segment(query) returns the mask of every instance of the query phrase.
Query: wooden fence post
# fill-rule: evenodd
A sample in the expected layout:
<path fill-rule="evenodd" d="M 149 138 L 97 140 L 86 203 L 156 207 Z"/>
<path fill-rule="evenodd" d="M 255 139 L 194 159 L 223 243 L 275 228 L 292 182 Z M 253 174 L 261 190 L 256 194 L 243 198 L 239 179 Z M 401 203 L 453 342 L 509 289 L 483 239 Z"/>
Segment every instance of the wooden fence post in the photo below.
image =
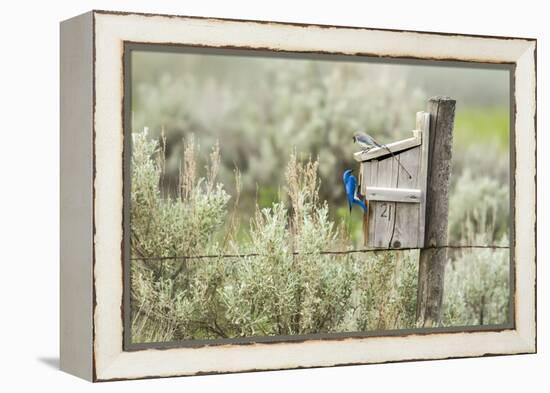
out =
<path fill-rule="evenodd" d="M 435 97 L 429 100 L 428 109 L 430 116 L 429 150 L 426 201 L 425 230 L 425 237 L 424 248 L 420 252 L 417 299 L 417 327 L 436 327 L 440 322 L 443 293 L 445 264 L 447 257 L 447 249 L 438 247 L 447 245 L 449 184 L 451 168 L 452 147 L 455 107 L 456 101 L 447 97 Z"/>

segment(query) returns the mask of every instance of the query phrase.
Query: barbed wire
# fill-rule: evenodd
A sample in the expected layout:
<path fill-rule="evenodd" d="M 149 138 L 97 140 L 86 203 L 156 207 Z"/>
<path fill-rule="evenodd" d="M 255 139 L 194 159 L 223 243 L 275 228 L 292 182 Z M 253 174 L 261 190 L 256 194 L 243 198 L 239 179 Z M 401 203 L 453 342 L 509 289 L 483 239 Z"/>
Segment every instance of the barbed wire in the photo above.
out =
<path fill-rule="evenodd" d="M 510 249 L 510 245 L 445 245 L 441 246 L 432 246 L 420 248 L 419 247 L 384 249 L 378 249 L 374 248 L 350 250 L 339 251 L 333 250 L 335 251 L 328 250 L 316 252 L 294 252 L 287 254 L 295 256 L 306 255 L 343 255 L 361 253 L 377 253 L 403 251 L 429 250 L 432 249 Z M 178 260 L 201 259 L 237 258 L 258 257 L 265 257 L 269 256 L 268 254 L 254 253 L 247 253 L 245 254 L 213 254 L 181 256 L 163 256 L 141 257 L 133 257 L 129 260 L 140 260 L 144 261 L 151 260 L 156 260 L 160 261 L 165 260 Z"/>

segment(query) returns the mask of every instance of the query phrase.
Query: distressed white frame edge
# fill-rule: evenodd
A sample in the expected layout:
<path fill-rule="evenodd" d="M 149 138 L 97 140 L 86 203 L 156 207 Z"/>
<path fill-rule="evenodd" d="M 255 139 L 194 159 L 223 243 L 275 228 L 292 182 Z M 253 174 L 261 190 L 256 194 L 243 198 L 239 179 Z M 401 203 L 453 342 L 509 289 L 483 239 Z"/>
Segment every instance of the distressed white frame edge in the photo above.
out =
<path fill-rule="evenodd" d="M 208 373 L 328 366 L 348 364 L 480 356 L 491 354 L 531 353 L 536 351 L 535 296 L 536 258 L 535 251 L 535 112 L 535 64 L 536 42 L 532 40 L 442 35 L 438 34 L 324 27 L 194 18 L 94 12 L 95 78 L 95 180 L 94 220 L 95 224 L 94 249 L 95 253 L 94 280 L 95 299 L 93 344 L 95 380 L 127 379 L 157 376 L 172 376 Z M 124 41 L 216 46 L 256 47 L 293 51 L 318 51 L 350 54 L 363 53 L 382 56 L 448 59 L 484 62 L 515 62 L 516 131 L 515 244 L 515 329 L 495 332 L 441 333 L 400 337 L 353 338 L 331 341 L 311 340 L 301 343 L 230 345 L 196 348 L 151 349 L 123 352 L 123 324 L 121 312 L 123 289 L 121 242 L 122 238 L 122 155 L 123 140 L 122 119 L 122 57 Z"/>

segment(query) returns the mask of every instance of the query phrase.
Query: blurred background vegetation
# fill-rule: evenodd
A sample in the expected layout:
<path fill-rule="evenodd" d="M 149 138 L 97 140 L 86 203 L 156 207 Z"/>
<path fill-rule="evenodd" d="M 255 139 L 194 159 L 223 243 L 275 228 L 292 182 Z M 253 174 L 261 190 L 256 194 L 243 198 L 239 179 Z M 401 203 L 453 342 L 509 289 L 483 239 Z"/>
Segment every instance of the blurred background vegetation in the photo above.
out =
<path fill-rule="evenodd" d="M 351 141 L 352 132 L 363 129 L 384 143 L 408 137 L 415 124 L 415 113 L 426 108 L 427 98 L 438 95 L 448 95 L 457 100 L 453 153 L 452 186 L 454 190 L 462 176 L 473 173 L 495 181 L 506 190 L 509 179 L 509 73 L 505 70 L 315 60 L 134 51 L 132 55 L 132 126 L 135 131 L 148 127 L 150 137 L 159 139 L 163 132 L 166 138 L 166 191 L 174 194 L 182 156 L 183 139 L 194 133 L 199 146 L 198 167 L 202 168 L 212 146 L 219 141 L 222 160 L 220 179 L 231 195 L 235 195 L 233 169 L 238 168 L 242 176 L 242 189 L 239 206 L 239 214 L 245 231 L 257 201 L 261 207 L 268 207 L 279 198 L 284 167 L 292 151 L 319 159 L 321 183 L 320 198 L 329 202 L 332 217 L 348 218 L 341 178 L 344 169 L 358 167 L 351 154 L 358 149 Z M 350 224 L 355 240 L 361 239 L 360 212 L 356 211 Z M 507 217 L 502 216 L 502 232 L 507 228 Z"/>
<path fill-rule="evenodd" d="M 341 176 L 345 169 L 358 167 L 352 156 L 357 149 L 350 138 L 356 130 L 364 130 L 383 143 L 405 138 L 414 127 L 416 111 L 425 110 L 428 97 L 439 95 L 449 96 L 457 100 L 453 147 L 449 225 L 449 244 L 507 244 L 509 229 L 509 93 L 509 71 L 497 69 L 319 60 L 273 57 L 132 51 L 132 130 L 138 133 L 147 128 L 147 140 L 157 144 L 149 156 L 162 155 L 156 187 L 161 199 L 177 198 L 181 190 L 186 148 L 192 140 L 197 175 L 205 177 L 212 150 L 219 146 L 219 162 L 216 175 L 226 194 L 213 194 L 221 204 L 218 208 L 233 211 L 206 240 L 220 242 L 229 231 L 235 231 L 235 243 L 252 244 L 258 209 L 271 208 L 284 200 L 293 205 L 285 183 L 285 170 L 294 151 L 299 162 L 311 158 L 318 163 L 318 202 L 327 201 L 327 220 L 346 229 L 350 248 L 361 246 L 361 213 L 357 208 L 350 217 L 345 200 Z M 450 254 L 446 274 L 444 325 L 503 323 L 508 319 L 509 251 L 461 250 Z M 390 323 L 366 322 L 365 315 L 379 314 L 384 293 L 371 293 L 371 299 L 356 302 L 369 305 L 351 323 L 349 315 L 336 318 L 332 331 L 360 329 L 412 327 L 414 310 L 414 304 L 386 311 L 387 315 L 403 315 Z M 380 276 L 369 279 L 373 286 L 380 285 L 382 277 L 412 277 L 417 267 L 410 263 L 395 262 L 376 267 L 376 259 L 365 264 L 362 270 Z M 132 295 L 142 300 L 154 292 L 148 279 L 163 283 L 164 275 L 154 275 L 150 264 L 134 265 L 139 282 Z M 138 317 L 142 341 L 176 338 L 217 337 L 213 328 L 174 336 L 152 333 Z M 181 304 L 182 292 L 174 289 L 173 279 L 154 295 Z M 174 229 L 164 229 L 157 253 L 166 249 L 166 233 Z M 136 223 L 149 227 L 150 217 L 136 217 Z M 409 266 L 408 270 L 395 275 L 395 266 Z M 406 284 L 408 302 L 415 289 Z M 227 315 L 229 300 L 226 296 L 222 310 Z M 238 335 L 259 333 L 236 329 Z M 142 157 L 141 165 L 155 165 Z M 245 268 L 239 275 L 255 275 Z M 385 288 L 404 298 L 396 288 Z M 226 289 L 218 289 L 214 289 L 221 297 Z M 349 288 L 347 302 L 354 291 Z"/>

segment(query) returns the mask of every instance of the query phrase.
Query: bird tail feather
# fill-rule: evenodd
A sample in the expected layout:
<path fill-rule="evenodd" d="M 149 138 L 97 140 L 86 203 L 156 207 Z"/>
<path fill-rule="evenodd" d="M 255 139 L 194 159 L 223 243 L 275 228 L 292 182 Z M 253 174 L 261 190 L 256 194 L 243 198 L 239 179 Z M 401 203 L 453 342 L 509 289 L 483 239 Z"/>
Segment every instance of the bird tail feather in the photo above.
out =
<path fill-rule="evenodd" d="M 364 213 L 366 213 L 368 212 L 368 208 L 363 200 L 362 200 L 358 198 L 354 198 L 353 202 L 358 205 L 363 209 Z"/>

